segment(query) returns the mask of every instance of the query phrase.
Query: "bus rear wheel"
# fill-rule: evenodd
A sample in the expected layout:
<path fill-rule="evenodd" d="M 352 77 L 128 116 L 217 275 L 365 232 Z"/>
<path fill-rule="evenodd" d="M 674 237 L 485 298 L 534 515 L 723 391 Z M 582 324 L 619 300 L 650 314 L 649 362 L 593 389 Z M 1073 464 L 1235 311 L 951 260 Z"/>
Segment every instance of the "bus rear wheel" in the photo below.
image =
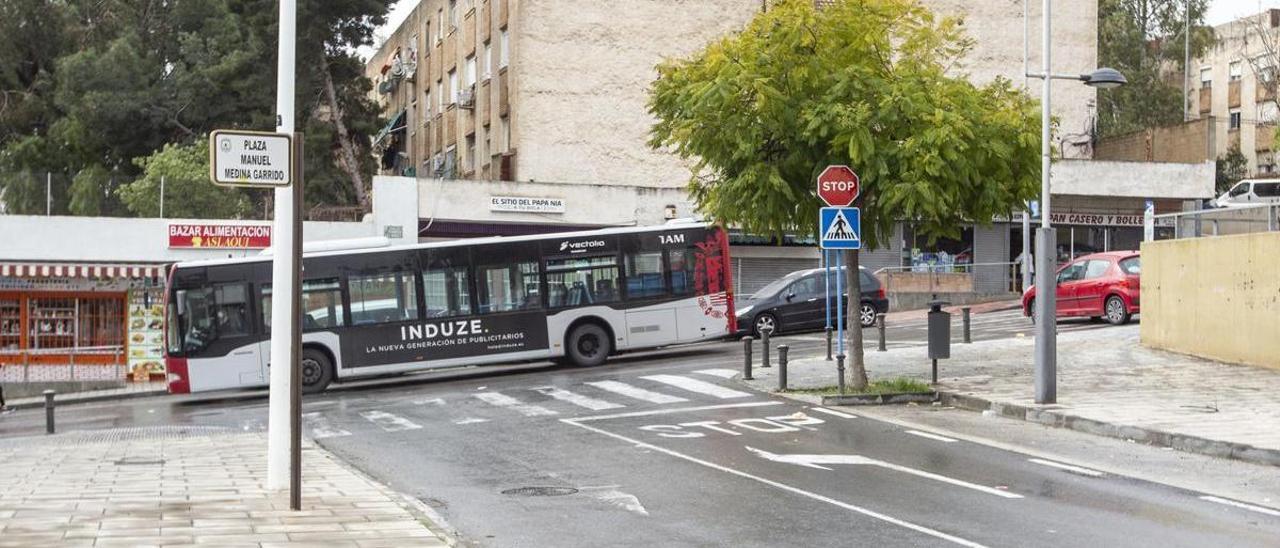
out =
<path fill-rule="evenodd" d="M 303 394 L 314 394 L 322 392 L 332 382 L 334 375 L 332 362 L 324 352 L 314 348 L 304 348 L 301 357 L 301 380 Z"/>
<path fill-rule="evenodd" d="M 583 367 L 593 367 L 604 363 L 611 350 L 611 342 L 607 332 L 597 324 L 587 323 L 578 326 L 572 330 L 566 340 L 566 356 L 573 364 Z"/>

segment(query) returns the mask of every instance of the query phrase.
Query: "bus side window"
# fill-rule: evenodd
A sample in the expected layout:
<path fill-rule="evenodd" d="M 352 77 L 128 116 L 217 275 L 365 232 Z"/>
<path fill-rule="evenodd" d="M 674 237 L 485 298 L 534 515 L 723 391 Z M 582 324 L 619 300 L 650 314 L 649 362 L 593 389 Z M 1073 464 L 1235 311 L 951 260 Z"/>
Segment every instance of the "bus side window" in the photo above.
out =
<path fill-rule="evenodd" d="M 469 283 L 469 273 L 465 267 L 444 267 L 442 268 L 429 268 L 423 271 L 422 276 L 426 309 L 426 318 L 442 318 L 471 314 Z"/>
<path fill-rule="evenodd" d="M 667 251 L 669 260 L 672 292 L 676 295 L 691 295 L 695 293 L 695 271 L 696 259 L 694 250 L 690 248 L 672 249 Z"/>
<path fill-rule="evenodd" d="M 662 296 L 666 294 L 666 289 L 663 277 L 663 260 L 662 253 L 657 251 L 628 253 L 625 257 L 626 275 L 626 299 L 631 300 Z"/>
<path fill-rule="evenodd" d="M 234 337 L 250 335 L 251 327 L 247 285 L 242 283 L 235 284 L 220 284 L 214 286 L 214 301 L 216 305 L 216 331 L 218 337 Z"/>
<path fill-rule="evenodd" d="M 479 313 L 491 313 L 517 310 L 540 309 L 542 305 L 539 289 L 540 281 L 540 270 L 538 262 L 531 261 L 511 264 L 477 266 L 477 280 Z"/>
<path fill-rule="evenodd" d="M 418 318 L 415 284 L 412 273 L 407 272 L 389 272 L 368 275 L 350 276 L 348 280 L 353 325 L 362 325 L 413 320 Z"/>

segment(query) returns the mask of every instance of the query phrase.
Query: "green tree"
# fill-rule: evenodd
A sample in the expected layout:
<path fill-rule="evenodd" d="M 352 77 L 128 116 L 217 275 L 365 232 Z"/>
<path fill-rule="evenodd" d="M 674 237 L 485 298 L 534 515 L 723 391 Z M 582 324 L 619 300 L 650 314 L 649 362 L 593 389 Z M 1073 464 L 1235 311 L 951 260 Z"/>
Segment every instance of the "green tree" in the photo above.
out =
<path fill-rule="evenodd" d="M 694 164 L 690 190 L 700 209 L 718 221 L 756 233 L 815 232 L 820 203 L 815 193 L 815 177 L 828 164 L 847 164 L 860 174 L 863 245 L 872 249 L 887 239 L 897 221 L 910 220 L 925 237 L 957 236 L 963 225 L 1010 213 L 1037 194 L 1039 173 L 1039 117 L 1034 101 L 1002 79 L 980 88 L 946 70 L 972 47 L 955 18 L 938 18 L 914 0 L 848 0 L 817 10 L 811 0 L 788 0 L 755 17 L 742 32 L 721 39 L 686 58 L 663 62 L 651 91 L 650 109 L 657 119 L 650 145 L 671 149 Z M 853 387 L 865 387 L 860 328 L 849 329 Z M 858 254 L 847 253 L 849 295 L 859 295 Z M 856 318 L 857 299 L 851 299 L 849 319 Z"/>
<path fill-rule="evenodd" d="M 207 138 L 186 146 L 167 145 L 152 155 L 136 160 L 138 167 L 142 169 L 142 176 L 136 180 L 120 186 L 117 192 L 121 200 L 131 212 L 138 216 L 159 217 L 161 184 L 163 179 L 166 218 L 244 218 L 252 212 L 253 206 L 246 191 L 213 185 L 209 179 L 209 155 Z"/>
<path fill-rule="evenodd" d="M 72 215 L 95 216 L 103 215 L 109 207 L 109 203 L 114 198 L 111 194 L 111 177 L 108 171 L 101 166 L 96 164 L 85 168 L 76 174 L 71 184 L 69 210 Z"/>
<path fill-rule="evenodd" d="M 1213 29 L 1202 24 L 1208 0 L 1099 0 L 1098 29 L 1099 64 L 1117 69 L 1127 77 L 1128 85 L 1098 96 L 1099 130 L 1103 136 L 1126 133 L 1149 127 L 1178 123 L 1183 120 L 1186 99 L 1182 95 L 1182 77 L 1184 73 L 1187 19 L 1189 10 L 1191 35 L 1190 53 L 1193 60 L 1213 43 Z"/>
<path fill-rule="evenodd" d="M 1238 146 L 1231 146 L 1224 155 L 1219 156 L 1216 162 L 1216 182 L 1215 187 L 1218 194 L 1225 192 L 1241 180 L 1247 177 L 1248 167 L 1246 158 L 1241 151 Z"/>

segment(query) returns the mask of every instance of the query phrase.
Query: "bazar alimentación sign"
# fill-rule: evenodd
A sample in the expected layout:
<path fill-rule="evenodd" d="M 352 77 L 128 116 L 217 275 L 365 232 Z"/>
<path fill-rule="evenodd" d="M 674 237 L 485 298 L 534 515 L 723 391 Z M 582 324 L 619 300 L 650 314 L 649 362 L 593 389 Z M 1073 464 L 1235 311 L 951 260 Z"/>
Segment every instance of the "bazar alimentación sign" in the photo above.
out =
<path fill-rule="evenodd" d="M 264 249 L 271 247 L 271 224 L 214 224 L 172 223 L 168 227 L 169 248 L 244 249 Z"/>

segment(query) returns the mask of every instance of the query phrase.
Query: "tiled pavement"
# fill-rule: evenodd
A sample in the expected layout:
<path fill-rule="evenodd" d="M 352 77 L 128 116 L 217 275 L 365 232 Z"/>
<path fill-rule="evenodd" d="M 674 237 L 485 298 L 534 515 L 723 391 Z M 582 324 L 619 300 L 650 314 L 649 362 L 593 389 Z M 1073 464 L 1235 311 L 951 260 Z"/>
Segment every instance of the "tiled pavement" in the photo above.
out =
<path fill-rule="evenodd" d="M 265 434 L 166 428 L 162 429 L 128 429 L 0 441 L 0 547 L 48 545 L 69 546 L 169 546 L 192 545 L 245 546 L 448 546 L 447 536 L 401 496 L 350 469 L 311 443 L 303 444 L 303 511 L 289 511 L 287 494 L 265 491 Z"/>
<path fill-rule="evenodd" d="M 1070 324 L 1061 325 L 1058 340 L 1058 405 L 1036 406 L 1033 400 L 1033 337 L 1024 337 L 952 345 L 951 359 L 940 361 L 940 389 L 997 403 L 1045 411 L 1122 427 L 1131 427 L 1218 442 L 1247 445 L 1274 453 L 1280 451 L 1280 399 L 1275 396 L 1275 387 L 1280 386 L 1280 370 L 1226 364 L 1145 348 L 1139 344 L 1139 325 L 1071 331 Z M 876 352 L 870 339 L 865 353 L 868 372 L 873 378 L 906 376 L 928 381 L 929 370 L 926 347 L 919 346 Z M 794 356 L 789 373 L 791 388 L 835 385 L 835 364 L 817 356 Z M 756 369 L 752 385 L 762 389 L 776 389 L 775 369 Z"/>
<path fill-rule="evenodd" d="M 123 387 L 115 388 L 56 394 L 55 399 L 58 404 L 82 403 L 96 401 L 163 395 L 167 393 L 167 383 L 154 382 L 127 382 Z M 6 400 L 7 405 L 16 409 L 24 408 L 41 407 L 45 404 L 43 396 L 14 398 Z"/>

